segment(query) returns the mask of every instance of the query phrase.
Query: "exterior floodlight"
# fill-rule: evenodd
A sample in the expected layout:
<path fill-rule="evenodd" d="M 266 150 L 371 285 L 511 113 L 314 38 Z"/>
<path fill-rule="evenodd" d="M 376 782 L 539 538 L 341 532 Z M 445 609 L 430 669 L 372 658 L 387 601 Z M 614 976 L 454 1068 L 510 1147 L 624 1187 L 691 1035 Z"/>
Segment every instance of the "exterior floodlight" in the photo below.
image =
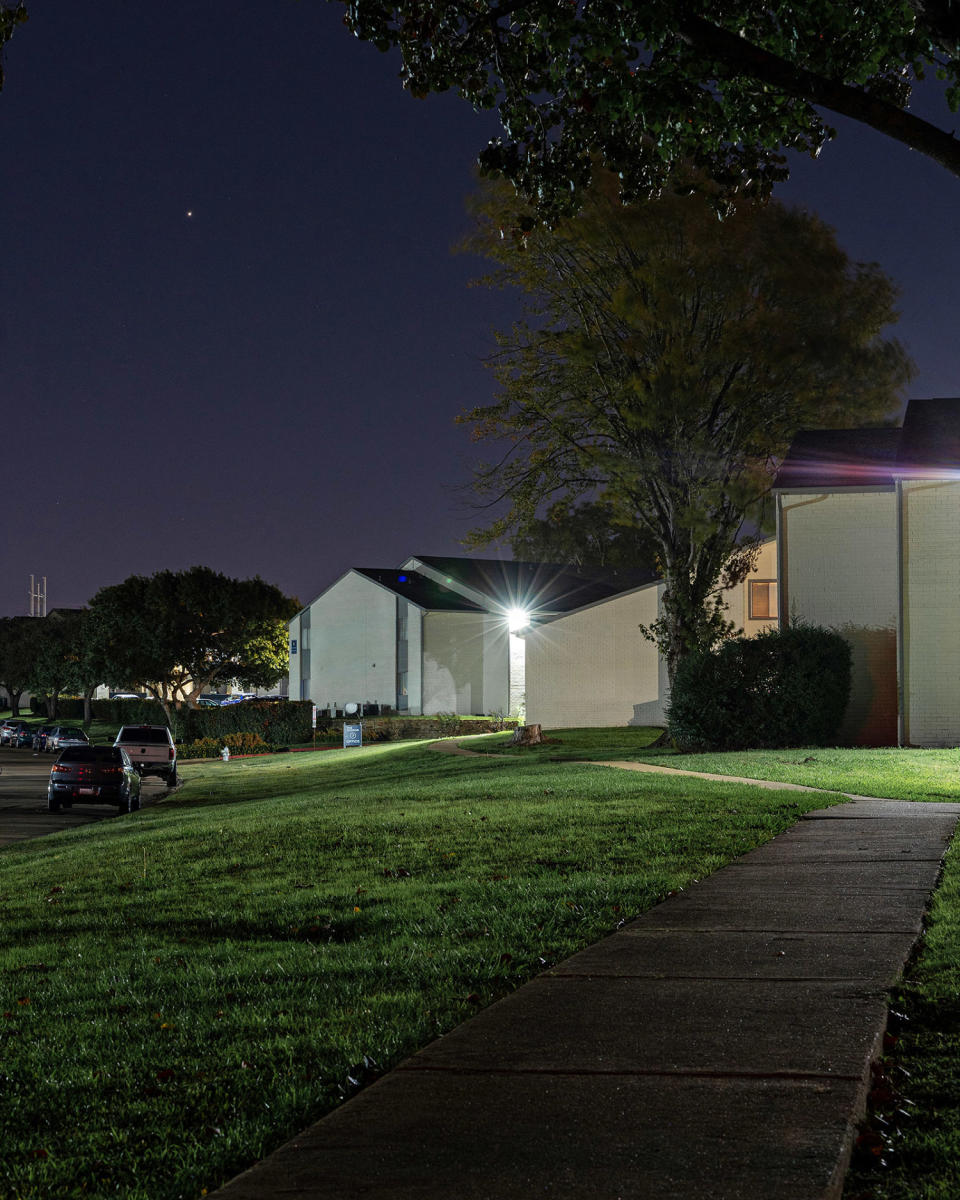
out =
<path fill-rule="evenodd" d="M 510 633 L 518 633 L 527 628 L 530 624 L 530 613 L 524 609 L 515 607 L 507 610 L 507 622 Z"/>

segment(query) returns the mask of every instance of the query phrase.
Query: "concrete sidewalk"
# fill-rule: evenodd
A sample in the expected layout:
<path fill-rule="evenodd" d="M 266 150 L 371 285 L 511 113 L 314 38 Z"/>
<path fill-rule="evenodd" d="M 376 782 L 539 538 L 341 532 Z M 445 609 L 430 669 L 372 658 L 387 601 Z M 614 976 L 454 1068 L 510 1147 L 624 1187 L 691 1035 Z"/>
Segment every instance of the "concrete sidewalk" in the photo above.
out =
<path fill-rule="evenodd" d="M 886 1016 L 886 991 L 897 979 L 915 942 L 960 805 L 861 800 L 809 814 L 789 831 L 541 976 L 429 1046 L 214 1195 L 221 1200 L 480 1200 L 673 1198 L 687 1200 L 807 1200 L 840 1195 L 856 1123 L 863 1109 L 871 1060 L 879 1053 Z"/>

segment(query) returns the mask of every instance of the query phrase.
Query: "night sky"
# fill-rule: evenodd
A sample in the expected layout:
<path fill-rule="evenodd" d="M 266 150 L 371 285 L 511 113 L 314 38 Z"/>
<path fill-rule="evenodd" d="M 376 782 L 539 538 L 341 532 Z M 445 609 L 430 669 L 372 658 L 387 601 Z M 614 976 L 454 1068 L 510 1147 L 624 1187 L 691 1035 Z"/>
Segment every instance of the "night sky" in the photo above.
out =
<path fill-rule="evenodd" d="M 0 95 L 0 230 L 0 372 L 4 554 L 0 568 L 0 616 L 26 612 L 29 573 L 48 577 L 48 607 L 82 605 L 101 587 L 138 573 L 203 564 L 237 577 L 260 576 L 307 602 L 351 565 L 390 567 L 412 554 L 462 554 L 458 539 L 477 521 L 456 489 L 467 480 L 474 451 L 455 414 L 491 398 L 490 329 L 515 315 L 510 297 L 465 286 L 481 265 L 450 250 L 468 226 L 464 212 L 475 156 L 496 126 L 450 95 L 415 102 L 399 88 L 397 60 L 353 39 L 342 25 L 342 5 L 315 0 L 168 0 L 160 6 L 125 1 L 30 0 L 30 19 L 6 49 L 6 87 Z M 960 179 L 876 134 L 836 120 L 841 135 L 816 162 L 800 159 L 778 198 L 808 206 L 833 225 L 853 258 L 878 261 L 903 289 L 899 335 L 918 364 L 910 396 L 960 395 L 956 302 L 960 284 Z"/>

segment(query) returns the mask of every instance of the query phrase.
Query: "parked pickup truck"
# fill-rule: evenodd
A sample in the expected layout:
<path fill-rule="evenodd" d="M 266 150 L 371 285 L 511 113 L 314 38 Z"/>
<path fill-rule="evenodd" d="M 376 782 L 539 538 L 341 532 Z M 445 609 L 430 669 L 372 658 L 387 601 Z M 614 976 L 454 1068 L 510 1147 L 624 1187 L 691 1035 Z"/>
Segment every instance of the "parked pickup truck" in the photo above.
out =
<path fill-rule="evenodd" d="M 169 728 L 165 726 L 137 725 L 123 725 L 119 731 L 114 745 L 126 751 L 133 765 L 141 775 L 156 775 L 164 779 L 169 789 L 177 785 L 177 770 L 176 749 Z"/>

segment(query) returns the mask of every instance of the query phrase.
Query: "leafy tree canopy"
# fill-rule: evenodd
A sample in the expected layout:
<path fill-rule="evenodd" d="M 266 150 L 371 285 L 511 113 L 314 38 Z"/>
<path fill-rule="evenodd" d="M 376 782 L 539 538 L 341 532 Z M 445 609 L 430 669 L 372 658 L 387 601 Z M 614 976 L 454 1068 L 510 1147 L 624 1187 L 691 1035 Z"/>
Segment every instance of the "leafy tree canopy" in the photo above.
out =
<path fill-rule="evenodd" d="M 206 567 L 195 567 L 181 572 L 161 571 L 150 577 L 131 576 L 120 584 L 102 589 L 90 601 L 90 634 L 93 650 L 111 682 L 148 691 L 163 704 L 169 718 L 172 707 L 185 703 L 191 708 L 205 689 L 237 679 L 251 686 L 273 686 L 287 668 L 287 623 L 299 604 L 259 578 L 247 580 L 231 579 Z"/>
<path fill-rule="evenodd" d="M 653 568 L 656 558 L 656 547 L 648 531 L 638 527 L 629 515 L 619 516 L 609 499 L 577 503 L 567 496 L 551 504 L 543 517 L 536 516 L 525 522 L 510 536 L 510 544 L 515 558 L 520 561 L 566 563 L 579 567 L 594 565 L 608 567 Z"/>
<path fill-rule="evenodd" d="M 29 687 L 34 658 L 34 636 L 37 622 L 34 618 L 19 616 L 0 618 L 0 682 L 10 698 L 13 716 L 18 716 L 20 695 Z"/>
<path fill-rule="evenodd" d="M 774 466 L 798 428 L 879 424 L 893 412 L 912 367 L 898 342 L 883 335 L 894 314 L 895 287 L 876 265 L 850 262 L 829 228 L 813 215 L 778 204 L 739 203 L 725 222 L 718 222 L 709 199 L 698 194 L 668 197 L 631 206 L 620 205 L 615 181 L 603 175 L 579 215 L 517 239 L 502 234 L 520 224 L 517 197 L 506 183 L 486 185 L 477 204 L 478 229 L 468 248 L 488 255 L 496 265 L 487 283 L 519 289 L 525 316 L 498 338 L 499 350 L 491 362 L 500 388 L 496 402 L 463 415 L 477 441 L 497 443 L 498 456 L 479 468 L 475 481 L 482 502 L 502 514 L 471 536 L 475 546 L 526 533 L 551 506 L 599 501 L 619 528 L 633 527 L 654 552 L 665 586 L 662 621 L 653 630 L 672 671 L 687 650 L 707 648 L 726 632 L 720 587 L 735 584 L 752 568 L 752 555 L 741 547 L 745 523 L 760 521 Z"/>
<path fill-rule="evenodd" d="M 2 89 L 4 79 L 3 68 L 3 53 L 5 45 L 13 36 L 17 26 L 27 21 L 27 12 L 24 3 L 19 3 L 15 5 L 0 4 L 0 89 Z"/>
<path fill-rule="evenodd" d="M 32 661 L 29 676 L 29 686 L 32 692 L 46 697 L 48 717 L 53 718 L 57 715 L 57 701 L 60 693 L 67 691 L 84 691 L 81 666 L 84 656 L 84 638 L 85 616 L 83 610 L 53 609 L 44 619 L 34 619 L 32 627 Z"/>
<path fill-rule="evenodd" d="M 385 50 L 395 45 L 402 52 L 402 83 L 415 97 L 454 88 L 477 108 L 497 108 L 504 133 L 479 155 L 483 169 L 504 173 L 548 218 L 576 206 L 591 177 L 591 155 L 596 153 L 619 174 L 625 201 L 658 194 L 681 162 L 693 162 L 722 184 L 724 194 L 765 194 L 787 174 L 782 148 L 817 154 L 833 133 L 818 108 L 857 120 L 917 150 L 960 175 L 960 142 L 949 132 L 906 112 L 912 81 L 932 71 L 945 82 L 945 103 L 955 112 L 960 102 L 960 7 L 951 0 L 866 0 L 850 5 L 830 0 L 702 0 L 695 4 L 666 0 L 552 0 L 514 4 L 468 0 L 439 4 L 416 1 L 346 0 L 345 22 L 355 34 Z"/>

